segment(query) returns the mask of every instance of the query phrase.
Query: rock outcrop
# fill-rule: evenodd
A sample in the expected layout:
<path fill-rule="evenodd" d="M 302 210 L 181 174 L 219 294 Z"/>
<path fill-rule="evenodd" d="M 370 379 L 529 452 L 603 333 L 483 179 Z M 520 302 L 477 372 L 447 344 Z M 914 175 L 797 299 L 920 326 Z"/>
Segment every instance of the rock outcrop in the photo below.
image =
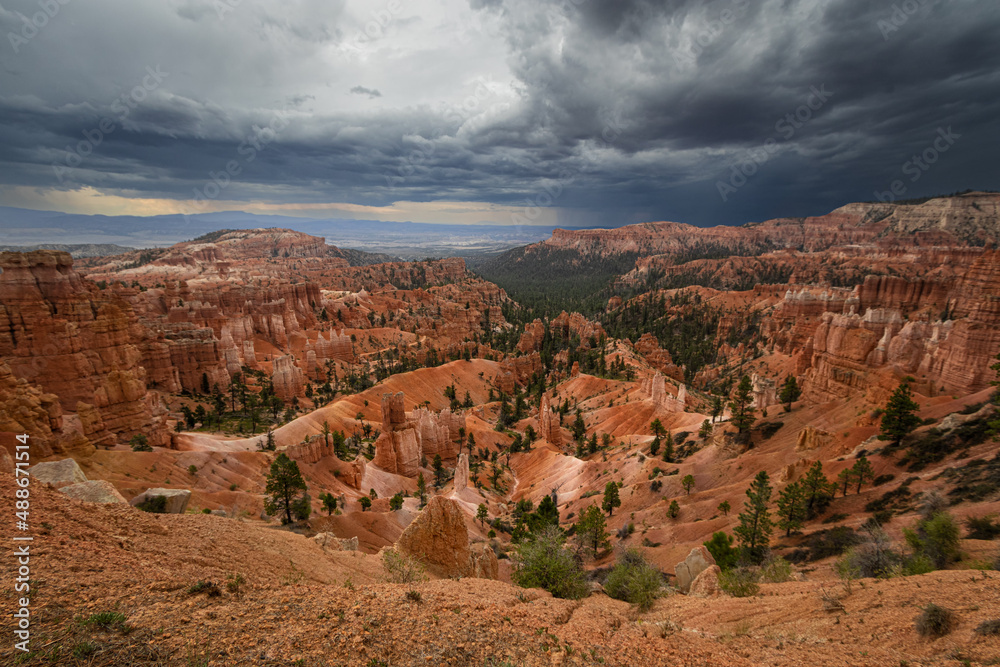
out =
<path fill-rule="evenodd" d="M 718 578 L 721 573 L 721 569 L 717 565 L 713 564 L 701 571 L 690 584 L 688 595 L 695 597 L 715 597 L 719 595 L 720 591 Z"/>
<path fill-rule="evenodd" d="M 375 443 L 376 453 L 372 463 L 385 471 L 410 477 L 417 477 L 422 457 L 430 459 L 439 454 L 443 460 L 457 460 L 459 452 L 459 429 L 465 427 L 465 416 L 453 413 L 448 408 L 439 413 L 433 413 L 423 408 L 417 408 L 412 413 L 406 414 L 404 403 L 405 396 L 401 391 L 394 394 L 384 394 L 382 398 L 382 429 Z"/>
<path fill-rule="evenodd" d="M 653 404 L 666 410 L 674 412 L 683 412 L 685 409 L 687 392 L 686 385 L 682 384 L 678 385 L 676 396 L 670 393 L 667 388 L 667 384 L 664 377 L 660 372 L 656 372 L 653 377 L 642 381 L 641 385 L 641 389 L 649 395 Z"/>
<path fill-rule="evenodd" d="M 675 567 L 676 586 L 683 593 L 689 593 L 692 584 L 699 575 L 705 570 L 712 566 L 717 565 L 710 552 L 704 546 L 700 546 L 691 550 L 691 551 L 684 561 L 679 562 Z"/>
<path fill-rule="evenodd" d="M 59 461 L 38 463 L 28 469 L 29 474 L 41 482 L 51 484 L 57 488 L 87 482 L 88 479 L 76 461 L 72 459 L 64 459 Z"/>
<path fill-rule="evenodd" d="M 458 463 L 456 467 L 454 478 L 454 488 L 457 493 L 467 488 L 469 483 L 469 464 L 468 455 L 463 451 L 459 456 Z"/>
<path fill-rule="evenodd" d="M 460 577 L 477 576 L 483 578 L 495 578 L 498 571 L 495 554 L 487 547 L 470 547 L 465 517 L 457 501 L 434 495 L 423 510 L 404 531 L 395 544 L 395 549 L 402 554 L 419 560 L 432 574 L 442 577 Z"/>
<path fill-rule="evenodd" d="M 335 534 L 324 532 L 316 535 L 311 539 L 325 551 L 358 551 L 358 539 L 356 535 L 350 538 L 338 538 Z"/>
<path fill-rule="evenodd" d="M 539 419 L 540 435 L 542 439 L 558 447 L 562 444 L 562 439 L 558 416 L 552 410 L 549 398 L 547 394 L 543 393 L 539 413 Z"/>
<path fill-rule="evenodd" d="M 167 443 L 165 412 L 155 392 L 148 391 L 140 346 L 144 333 L 132 308 L 124 299 L 87 281 L 74 270 L 72 257 L 68 253 L 41 250 L 27 253 L 0 252 L 0 356 L 15 376 L 41 388 L 41 400 L 51 404 L 50 396 L 57 396 L 63 412 L 72 412 L 80 402 L 92 405 L 100 412 L 103 431 L 89 434 L 112 445 L 141 432 L 156 446 Z M 53 420 L 57 418 L 55 411 L 45 405 Z"/>

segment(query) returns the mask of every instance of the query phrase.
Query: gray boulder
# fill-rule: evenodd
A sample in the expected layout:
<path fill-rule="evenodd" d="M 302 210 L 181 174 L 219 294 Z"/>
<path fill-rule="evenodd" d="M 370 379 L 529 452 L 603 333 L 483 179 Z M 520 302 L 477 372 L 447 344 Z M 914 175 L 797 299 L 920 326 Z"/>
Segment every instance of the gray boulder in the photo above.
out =
<path fill-rule="evenodd" d="M 60 492 L 70 497 L 87 502 L 106 504 L 127 504 L 126 500 L 111 483 L 105 480 L 93 480 L 65 486 L 61 488 Z"/>
<path fill-rule="evenodd" d="M 186 510 L 191 494 L 191 490 L 179 489 L 151 488 L 140 494 L 133 499 L 130 504 L 134 507 L 139 505 L 147 500 L 157 496 L 161 496 L 166 498 L 166 504 L 164 513 L 173 514 L 183 514 Z"/>
<path fill-rule="evenodd" d="M 59 488 L 88 481 L 87 477 L 75 460 L 69 458 L 58 461 L 40 463 L 29 468 L 28 472 L 39 481 L 51 484 Z"/>

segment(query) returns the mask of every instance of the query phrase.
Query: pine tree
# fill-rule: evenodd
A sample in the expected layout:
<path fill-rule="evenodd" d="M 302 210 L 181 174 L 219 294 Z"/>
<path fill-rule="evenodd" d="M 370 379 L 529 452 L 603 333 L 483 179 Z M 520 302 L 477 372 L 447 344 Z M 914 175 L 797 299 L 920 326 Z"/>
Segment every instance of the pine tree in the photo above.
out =
<path fill-rule="evenodd" d="M 795 481 L 787 485 L 780 493 L 777 501 L 778 513 L 778 526 L 786 531 L 786 537 L 790 536 L 791 532 L 802 527 L 806 514 L 806 492 L 799 482 Z"/>
<path fill-rule="evenodd" d="M 821 461 L 816 461 L 809 469 L 802 481 L 802 485 L 806 500 L 806 518 L 811 518 L 823 511 L 832 500 L 836 489 L 836 484 L 829 482 L 823 472 Z"/>
<path fill-rule="evenodd" d="M 659 452 L 661 444 L 659 436 L 654 436 L 653 440 L 650 444 L 649 452 L 651 457 L 657 456 Z"/>
<path fill-rule="evenodd" d="M 477 513 L 476 517 L 480 522 L 483 527 L 485 522 L 488 517 L 488 509 L 486 505 L 481 503 L 477 509 Z"/>
<path fill-rule="evenodd" d="M 651 422 L 650 427 L 651 431 L 653 432 L 654 436 L 660 436 L 664 435 L 666 431 L 658 417 Z"/>
<path fill-rule="evenodd" d="M 426 483 L 422 472 L 419 472 L 417 480 L 417 496 L 419 500 L 419 505 L 422 509 L 426 504 Z"/>
<path fill-rule="evenodd" d="M 904 438 L 922 422 L 916 413 L 920 406 L 913 400 L 908 383 L 902 382 L 888 400 L 882 417 L 879 439 L 892 441 L 893 445 L 898 446 Z"/>
<path fill-rule="evenodd" d="M 443 485 L 444 473 L 443 463 L 439 454 L 435 454 L 433 461 L 433 468 L 435 476 L 435 487 L 439 488 Z"/>
<path fill-rule="evenodd" d="M 731 510 L 731 505 L 728 501 L 724 501 L 718 505 L 717 510 L 727 516 Z"/>
<path fill-rule="evenodd" d="M 711 414 L 713 423 L 723 414 L 724 404 L 723 398 L 718 396 L 714 396 L 712 401 L 711 410 Z"/>
<path fill-rule="evenodd" d="M 372 500 L 367 496 L 360 496 L 359 502 L 363 512 L 367 511 L 372 505 Z"/>
<path fill-rule="evenodd" d="M 735 396 L 729 406 L 732 413 L 731 421 L 737 428 L 740 434 L 747 432 L 753 424 L 755 417 L 755 411 L 752 404 L 752 385 L 750 377 L 744 374 L 737 388 Z"/>
<path fill-rule="evenodd" d="M 692 475 L 688 474 L 683 477 L 681 481 L 682 485 L 685 490 L 687 495 L 690 495 L 690 490 L 694 487 L 695 483 L 695 479 Z"/>
<path fill-rule="evenodd" d="M 669 518 L 675 519 L 679 516 L 680 512 L 680 508 L 679 504 L 676 500 L 672 500 L 667 511 Z"/>
<path fill-rule="evenodd" d="M 779 399 L 786 404 L 786 411 L 790 411 L 792 407 L 792 403 L 800 398 L 801 391 L 797 383 L 796 378 L 792 375 L 788 375 L 779 394 Z"/>
<path fill-rule="evenodd" d="M 674 459 L 674 441 L 671 433 L 667 431 L 666 438 L 664 445 L 663 458 L 664 462 L 672 463 Z"/>
<path fill-rule="evenodd" d="M 842 487 L 841 489 L 842 495 L 846 497 L 848 488 L 854 481 L 854 472 L 853 468 L 846 468 L 838 474 L 838 484 Z"/>
<path fill-rule="evenodd" d="M 613 510 L 621 505 L 617 483 L 610 481 L 606 484 L 603 498 L 602 507 L 604 511 L 608 512 L 609 516 L 613 515 Z"/>
<path fill-rule="evenodd" d="M 606 521 L 602 511 L 595 505 L 591 505 L 582 512 L 576 526 L 574 539 L 580 549 L 590 553 L 591 558 L 596 558 L 597 553 L 610 547 L 609 535 L 606 529 Z"/>
<path fill-rule="evenodd" d="M 575 440 L 579 442 L 582 441 L 586 431 L 585 423 L 581 411 L 577 410 L 575 419 L 571 429 Z"/>
<path fill-rule="evenodd" d="M 734 532 L 739 541 L 745 558 L 751 563 L 758 564 L 762 562 L 769 546 L 773 526 L 768 507 L 772 491 L 767 473 L 761 470 L 746 492 L 745 511 L 739 514 L 740 524 L 734 528 Z"/>
<path fill-rule="evenodd" d="M 282 451 L 272 463 L 266 482 L 265 512 L 271 516 L 281 513 L 285 515 L 282 523 L 291 523 L 297 495 L 299 491 L 306 492 L 307 486 L 296 462 L 291 459 Z"/>
<path fill-rule="evenodd" d="M 857 493 L 860 493 L 862 486 L 867 482 L 873 481 L 875 477 L 874 470 L 867 457 L 862 455 L 856 462 L 852 469 L 854 479 L 857 484 Z"/>
<path fill-rule="evenodd" d="M 337 498 L 328 492 L 327 492 L 319 496 L 324 509 L 328 512 L 328 516 L 332 514 L 337 508 Z"/>
<path fill-rule="evenodd" d="M 699 430 L 699 436 L 702 440 L 709 438 L 712 434 L 713 428 L 709 420 L 705 419 L 703 422 Z"/>

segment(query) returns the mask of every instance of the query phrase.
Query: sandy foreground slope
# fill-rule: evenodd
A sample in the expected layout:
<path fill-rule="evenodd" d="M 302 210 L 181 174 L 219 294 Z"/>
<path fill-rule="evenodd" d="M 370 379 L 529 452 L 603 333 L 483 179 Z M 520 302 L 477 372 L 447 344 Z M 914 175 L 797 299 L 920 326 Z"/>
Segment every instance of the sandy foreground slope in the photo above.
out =
<path fill-rule="evenodd" d="M 15 563 L 8 548 L 2 566 L 5 614 L 0 624 L 0 664 L 107 665 L 592 665 L 921 665 L 1000 664 L 1000 637 L 981 638 L 972 631 L 983 620 L 1000 617 L 1000 573 L 969 570 L 940 572 L 910 578 L 855 584 L 841 611 L 825 612 L 818 581 L 763 586 L 759 597 L 702 599 L 673 595 L 660 599 L 649 613 L 638 614 L 626 604 L 598 593 L 582 601 L 567 601 L 500 582 L 470 579 L 430 581 L 411 585 L 386 583 L 379 557 L 355 552 L 326 553 L 300 534 L 210 515 L 149 515 L 127 507 L 86 505 L 37 483 L 32 488 L 33 556 L 31 561 L 33 654 L 26 656 L 12 650 Z M 912 626 L 919 607 L 932 601 L 956 611 L 959 621 L 954 633 L 933 642 L 919 638 Z M 111 611 L 123 613 L 131 631 L 84 623 L 91 615 Z M 14 485 L 6 477 L 0 481 L 0 506 L 11 517 Z M 201 580 L 219 583 L 222 595 L 211 597 L 188 589 Z M 240 596 L 225 588 L 226 578 L 238 573 L 245 579 Z M 841 586 L 825 582 L 826 589 L 842 597 Z"/>

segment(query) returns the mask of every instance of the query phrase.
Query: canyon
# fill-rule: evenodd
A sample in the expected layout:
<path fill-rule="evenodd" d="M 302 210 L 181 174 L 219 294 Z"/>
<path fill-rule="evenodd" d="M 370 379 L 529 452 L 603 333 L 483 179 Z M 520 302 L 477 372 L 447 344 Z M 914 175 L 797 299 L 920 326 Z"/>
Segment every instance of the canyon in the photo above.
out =
<path fill-rule="evenodd" d="M 762 596 L 740 600 L 721 593 L 703 543 L 736 527 L 748 487 L 761 470 L 783 490 L 818 462 L 831 481 L 866 454 L 874 475 L 794 531 L 774 535 L 771 551 L 791 560 L 830 528 L 860 531 L 879 507 L 899 497 L 883 527 L 897 543 L 932 493 L 944 494 L 958 519 L 1000 512 L 1000 491 L 982 476 L 995 467 L 997 445 L 984 430 L 993 412 L 1000 325 L 1000 194 L 969 193 L 915 203 L 851 204 L 820 217 L 705 229 L 669 222 L 553 233 L 550 239 L 472 266 L 457 258 L 404 262 L 329 245 L 325 239 L 286 229 L 221 230 L 167 248 L 80 259 L 56 250 L 0 253 L 0 408 L 1 454 L 16 454 L 12 433 L 29 435 L 32 464 L 70 459 L 100 492 L 68 494 L 38 479 L 31 486 L 48 524 L 43 561 L 66 604 L 86 605 L 77 586 L 90 571 L 105 599 L 125 607 L 151 651 L 178 651 L 195 638 L 199 622 L 215 628 L 212 652 L 252 660 L 222 617 L 252 612 L 271 620 L 289 604 L 298 650 L 284 638 L 256 651 L 270 659 L 311 659 L 319 653 L 403 662 L 403 648 L 370 628 L 421 619 L 412 636 L 440 628 L 431 659 L 469 665 L 494 652 L 525 664 L 582 664 L 599 653 L 606 664 L 632 664 L 654 654 L 670 665 L 683 650 L 714 664 L 800 664 L 822 653 L 824 664 L 853 664 L 851 656 L 869 649 L 873 665 L 938 660 L 959 652 L 981 662 L 996 654 L 999 639 L 976 637 L 968 625 L 1000 614 L 975 563 L 993 558 L 996 542 L 963 539 L 964 561 L 947 570 L 884 581 L 843 598 L 845 624 L 821 609 L 820 595 L 840 582 L 831 557 L 796 564 L 792 581 L 762 585 Z M 552 505 L 556 524 L 570 535 L 611 484 L 621 504 L 604 510 L 611 547 L 584 561 L 594 593 L 578 603 L 512 585 L 530 513 Z M 591 299 L 601 306 L 581 313 L 557 292 L 535 309 L 518 302 L 523 283 L 490 281 L 491 270 L 506 261 L 527 279 L 548 275 L 553 254 L 581 272 L 617 257 L 622 266 Z M 646 615 L 604 594 L 597 581 L 629 547 L 688 592 L 660 598 Z M 904 445 L 978 432 L 920 466 L 878 438 L 883 410 L 902 383 L 911 389 L 920 423 Z M 264 510 L 268 475 L 282 454 L 301 471 L 313 512 L 285 527 Z M 901 605 L 945 600 L 935 576 L 964 604 L 961 631 L 933 643 L 917 641 Z M 187 513 L 149 514 L 126 504 L 157 488 L 190 491 Z M 253 586 L 243 599 L 231 590 L 216 600 L 184 594 L 193 583 L 240 572 Z M 429 581 L 394 582 L 388 552 L 423 559 Z M 745 430 L 735 420 L 737 386 L 746 377 L 753 414 Z M 306 637 L 306 626 L 339 613 L 335 642 Z M 112 583 L 124 577 L 142 588 L 132 600 Z M 466 617 L 474 610 L 492 630 L 475 633 Z M 505 647 L 495 628 L 507 627 L 518 639 Z M 790 377 L 800 391 L 788 401 L 781 393 Z M 893 638 L 872 647 L 871 631 Z M 773 642 L 778 624 L 796 627 Z"/>

